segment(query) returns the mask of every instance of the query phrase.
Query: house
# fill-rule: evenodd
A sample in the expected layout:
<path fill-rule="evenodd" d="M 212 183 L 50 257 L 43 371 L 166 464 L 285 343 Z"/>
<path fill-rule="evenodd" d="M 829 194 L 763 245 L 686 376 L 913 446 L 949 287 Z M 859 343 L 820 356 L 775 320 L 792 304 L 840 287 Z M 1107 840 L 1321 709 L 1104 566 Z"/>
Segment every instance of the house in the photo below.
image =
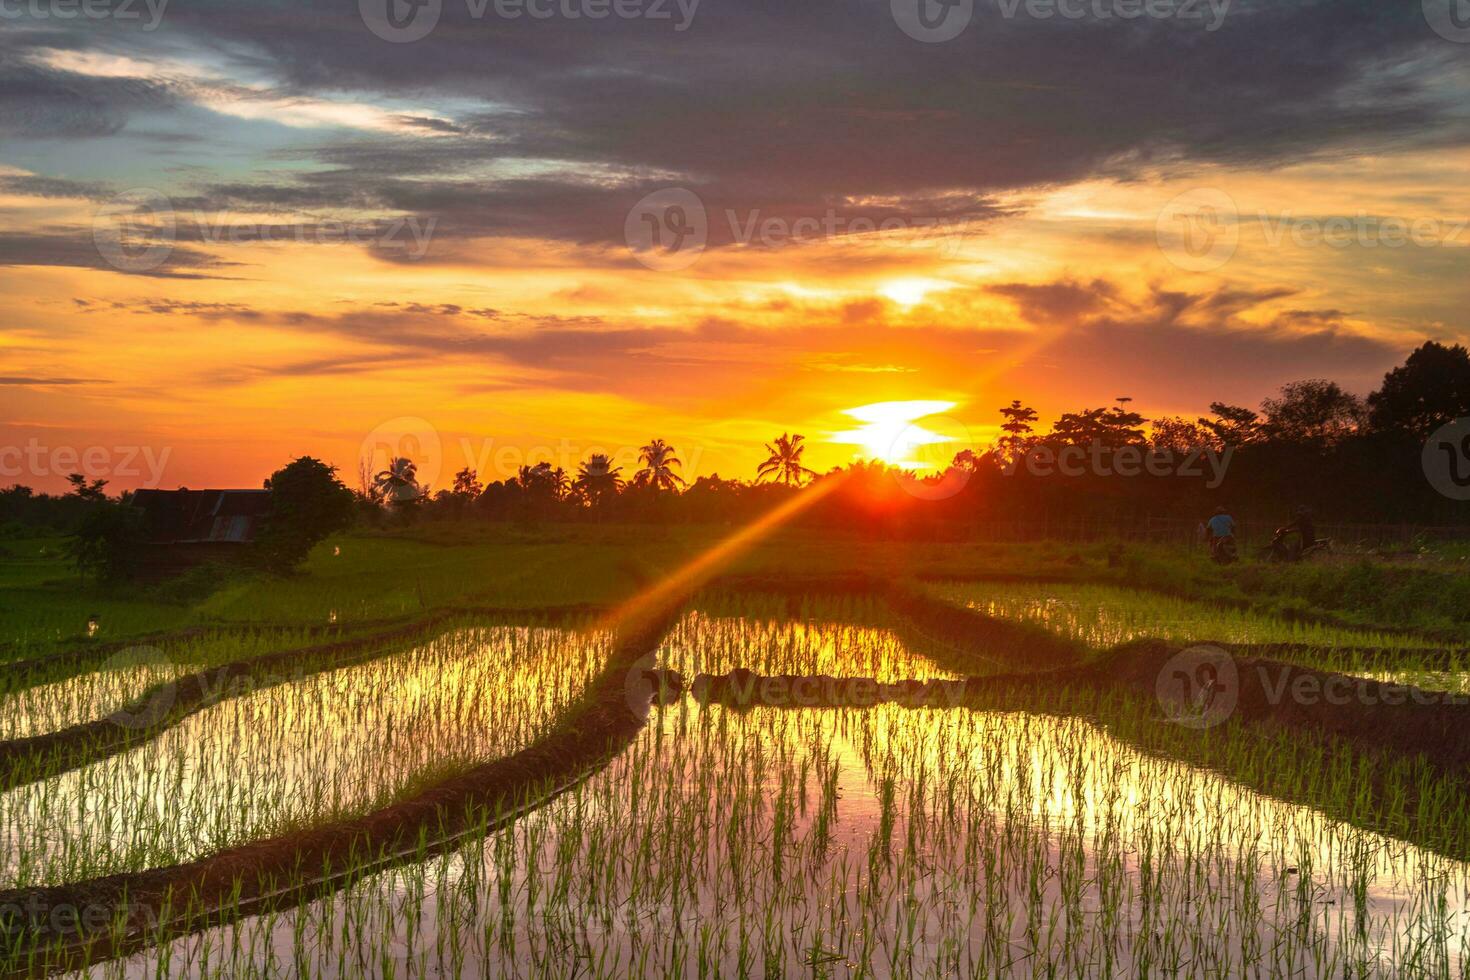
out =
<path fill-rule="evenodd" d="M 145 489 L 134 492 L 131 505 L 144 511 L 144 564 L 157 572 L 166 573 L 210 561 L 235 561 L 242 557 L 247 546 L 254 541 L 270 503 L 270 491 L 233 489 L 189 490 L 163 490 Z"/>

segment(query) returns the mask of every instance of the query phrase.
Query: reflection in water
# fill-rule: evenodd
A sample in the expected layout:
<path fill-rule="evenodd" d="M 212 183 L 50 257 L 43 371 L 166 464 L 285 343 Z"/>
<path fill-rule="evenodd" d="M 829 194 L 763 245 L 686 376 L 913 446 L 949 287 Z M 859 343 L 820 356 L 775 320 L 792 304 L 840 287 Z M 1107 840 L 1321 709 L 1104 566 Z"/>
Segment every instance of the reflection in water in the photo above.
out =
<path fill-rule="evenodd" d="M 1401 684 L 1416 684 L 1436 690 L 1470 691 L 1470 655 L 1463 651 L 1450 662 L 1421 662 L 1418 653 L 1426 642 L 1413 636 L 1319 625 L 1143 591 L 1099 585 L 955 582 L 932 586 L 935 595 L 990 616 L 1029 622 L 1100 649 L 1143 637 L 1168 639 L 1184 643 L 1207 642 L 1301 645 L 1305 652 L 1297 658 L 1317 666 Z M 1273 658 L 1288 656 L 1283 651 L 1272 651 Z M 1379 651 L 1371 656 L 1354 650 Z"/>
<path fill-rule="evenodd" d="M 1470 866 L 1246 790 L 1213 773 L 1139 753 L 1080 719 L 962 710 L 728 711 L 683 700 L 655 715 L 650 728 L 602 773 L 517 823 L 444 857 L 371 877 L 330 898 L 276 917 L 248 919 L 93 971 L 93 975 L 439 976 L 772 976 L 1133 975 L 1446 975 L 1459 973 L 1470 945 Z M 690 617 L 665 649 L 672 660 L 696 654 L 716 660 L 738 650 L 760 669 L 764 660 L 828 655 L 801 630 Z M 833 673 L 871 672 L 871 653 L 846 661 L 836 649 Z"/>
<path fill-rule="evenodd" d="M 700 673 L 725 674 L 740 667 L 767 675 L 786 674 L 871 677 L 885 684 L 907 679 L 949 679 L 959 676 L 936 667 L 932 662 L 908 648 L 902 640 L 883 625 L 851 625 L 855 622 L 883 624 L 892 620 L 884 607 L 871 600 L 833 602 L 842 611 L 842 622 L 821 619 L 826 602 L 809 603 L 810 619 L 714 616 L 701 612 L 689 612 L 671 631 L 659 650 L 660 662 L 690 678 Z"/>
<path fill-rule="evenodd" d="M 376 808 L 406 783 L 519 750 L 546 732 L 605 660 L 608 636 L 518 626 L 458 630 L 402 654 L 258 690 L 215 704 L 130 752 L 0 795 L 0 888 L 50 883 L 177 862 L 307 823 Z"/>
<path fill-rule="evenodd" d="M 119 654 L 100 670 L 90 671 L 64 680 L 32 687 L 0 696 L 0 740 L 22 738 L 51 732 L 104 717 L 153 685 L 173 680 L 197 668 L 169 660 L 154 649 L 145 647 Z"/>

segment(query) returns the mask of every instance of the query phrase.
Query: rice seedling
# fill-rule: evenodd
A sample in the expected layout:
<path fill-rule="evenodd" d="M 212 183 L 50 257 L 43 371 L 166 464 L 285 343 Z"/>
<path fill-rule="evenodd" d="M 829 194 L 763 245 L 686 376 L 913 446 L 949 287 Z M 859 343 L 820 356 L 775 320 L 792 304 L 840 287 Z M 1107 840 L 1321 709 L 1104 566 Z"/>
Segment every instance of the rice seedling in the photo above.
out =
<path fill-rule="evenodd" d="M 257 915 L 220 912 L 219 924 L 186 936 L 158 935 L 147 949 L 82 971 L 90 977 L 1038 976 L 1173 975 L 1458 976 L 1470 960 L 1470 822 L 1460 789 L 1408 764 L 1380 768 L 1380 785 L 1363 795 L 1358 758 L 1231 726 L 1208 734 L 1158 723 L 1155 707 L 1122 697 L 1058 689 L 1025 705 L 734 710 L 681 697 L 654 711 L 645 730 L 602 771 L 511 822 L 437 855 L 423 841 L 419 859 L 315 892 L 298 907 Z M 3 796 L 7 850 L 28 856 L 6 866 L 7 882 L 58 880 L 161 862 L 337 812 L 380 805 L 437 778 L 436 762 L 512 752 L 547 728 L 599 664 L 598 638 L 502 628 L 462 631 L 413 651 L 217 705 L 143 750 L 136 769 L 126 756 Z M 732 669 L 943 679 L 882 625 L 885 610 L 863 599 L 811 604 L 812 619 L 771 617 L 767 600 L 725 596 L 685 613 L 661 644 L 657 665 L 685 672 Z M 92 797 L 128 814 L 118 822 L 84 816 Z M 47 831 L 26 836 L 33 814 L 50 820 Z"/>
<path fill-rule="evenodd" d="M 378 976 L 516 976 L 954 975 L 1075 976 L 1152 972 L 1196 975 L 1442 975 L 1459 971 L 1470 948 L 1468 865 L 1245 789 L 1207 770 L 1137 752 L 1083 719 L 1005 712 L 874 710 L 732 712 L 686 704 L 671 708 L 605 772 L 516 824 L 445 856 L 366 879 L 351 889 L 283 914 L 241 921 L 92 972 L 96 976 L 352 975 L 365 964 Z"/>
<path fill-rule="evenodd" d="M 1411 633 L 1390 633 L 1325 625 L 1151 592 L 1103 585 L 976 582 L 932 584 L 932 594 L 987 615 L 1034 624 L 1101 650 L 1143 637 L 1166 639 L 1183 644 L 1213 642 L 1268 649 L 1275 658 L 1400 684 L 1414 684 L 1435 690 L 1470 692 L 1470 648 L 1439 650 Z"/>
<path fill-rule="evenodd" d="M 521 748 L 551 725 L 601 663 L 606 636 L 523 626 L 457 629 L 392 657 L 261 688 L 214 704 L 131 751 L 0 795 L 0 841 L 5 842 L 0 888 L 46 884 L 179 862 L 244 841 L 382 806 L 428 773 L 442 774 Z"/>

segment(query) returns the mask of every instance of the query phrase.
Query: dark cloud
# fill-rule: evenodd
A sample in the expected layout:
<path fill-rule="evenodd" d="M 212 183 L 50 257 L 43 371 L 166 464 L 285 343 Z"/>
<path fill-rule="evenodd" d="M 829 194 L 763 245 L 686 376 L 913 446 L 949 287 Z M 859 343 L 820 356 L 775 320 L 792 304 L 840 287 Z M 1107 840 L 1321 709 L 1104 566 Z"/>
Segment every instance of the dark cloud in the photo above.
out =
<path fill-rule="evenodd" d="M 730 244 L 727 210 L 793 222 L 835 211 L 861 216 L 982 221 L 996 214 L 996 194 L 1102 174 L 1121 178 L 1208 162 L 1253 165 L 1465 139 L 1464 119 L 1438 89 L 1454 53 L 1426 26 L 1419 3 L 1406 0 L 1286 0 L 1232 3 L 1217 31 L 1193 21 L 1035 19 L 996 0 L 978 0 L 972 24 L 953 42 L 923 45 L 904 35 L 879 0 L 702 0 L 687 31 L 670 21 L 534 19 L 473 18 L 467 0 L 446 0 L 438 29 L 415 44 L 387 44 L 363 26 L 356 0 L 298 0 L 264 5 L 222 0 L 175 0 L 158 34 L 101 30 L 68 33 L 51 44 L 171 55 L 191 46 L 236 61 L 243 75 L 272 77 L 271 97 L 382 96 L 444 110 L 399 115 L 406 132 L 337 138 L 294 152 L 315 165 L 292 178 L 200 183 L 200 200 L 215 209 L 249 205 L 295 211 L 361 207 L 435 218 L 435 256 L 463 261 L 455 242 L 482 236 L 536 236 L 583 244 L 620 244 L 627 210 L 650 189 L 676 184 L 697 191 L 709 211 L 712 246 Z M 18 64 L 19 44 L 2 64 L 0 126 L 30 135 L 97 135 L 117 132 L 129 111 L 175 104 L 182 94 L 167 83 L 84 78 Z"/>
<path fill-rule="evenodd" d="M 92 378 L 60 377 L 30 376 L 0 376 L 0 386 L 39 387 L 71 386 L 105 384 L 112 383 L 104 379 Z"/>
<path fill-rule="evenodd" d="M 142 110 L 167 108 L 177 104 L 177 98 L 167 85 L 142 79 L 94 77 L 50 69 L 31 62 L 22 62 L 18 52 L 0 37 L 0 139 L 68 139 L 106 137 L 122 131 L 132 113 Z"/>
<path fill-rule="evenodd" d="M 51 266 L 83 268 L 151 278 L 174 279 L 204 279 L 227 278 L 206 270 L 232 265 L 206 253 L 176 245 L 154 268 L 134 268 L 109 262 L 90 233 L 77 232 L 57 233 L 0 233 L 0 266 Z"/>

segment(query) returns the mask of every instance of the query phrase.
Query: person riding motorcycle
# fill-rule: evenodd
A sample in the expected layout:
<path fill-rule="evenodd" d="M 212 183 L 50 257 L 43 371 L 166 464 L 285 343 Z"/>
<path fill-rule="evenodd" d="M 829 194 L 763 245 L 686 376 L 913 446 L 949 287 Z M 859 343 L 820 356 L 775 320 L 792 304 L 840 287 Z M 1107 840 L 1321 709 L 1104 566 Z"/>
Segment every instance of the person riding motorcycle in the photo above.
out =
<path fill-rule="evenodd" d="M 1317 538 L 1311 508 L 1300 505 L 1295 512 L 1295 519 L 1290 523 L 1276 530 L 1268 548 L 1272 561 L 1298 561 L 1304 556 L 1326 544 Z"/>
<path fill-rule="evenodd" d="M 1235 520 L 1226 507 L 1220 506 L 1215 509 L 1214 513 L 1206 523 L 1206 527 L 1209 537 L 1209 547 L 1212 558 L 1221 564 L 1233 562 L 1237 556 L 1235 537 Z"/>

